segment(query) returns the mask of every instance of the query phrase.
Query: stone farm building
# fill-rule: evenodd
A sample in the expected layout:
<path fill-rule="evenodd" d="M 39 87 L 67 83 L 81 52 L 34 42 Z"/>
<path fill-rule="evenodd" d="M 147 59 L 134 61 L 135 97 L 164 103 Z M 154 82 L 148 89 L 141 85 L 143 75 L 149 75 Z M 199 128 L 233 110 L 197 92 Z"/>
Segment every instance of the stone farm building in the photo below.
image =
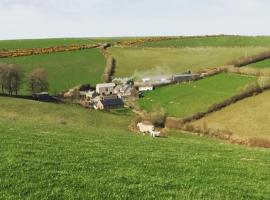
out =
<path fill-rule="evenodd" d="M 97 84 L 96 87 L 96 93 L 98 93 L 98 94 L 106 96 L 106 95 L 110 95 L 114 94 L 114 87 L 116 86 L 115 83 L 103 83 L 101 84 Z"/>

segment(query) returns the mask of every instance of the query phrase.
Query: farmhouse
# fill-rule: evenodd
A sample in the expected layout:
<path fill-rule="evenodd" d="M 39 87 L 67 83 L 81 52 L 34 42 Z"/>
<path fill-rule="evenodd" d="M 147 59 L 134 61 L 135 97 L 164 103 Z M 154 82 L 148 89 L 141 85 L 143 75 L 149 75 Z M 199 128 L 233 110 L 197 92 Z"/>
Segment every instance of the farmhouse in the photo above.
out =
<path fill-rule="evenodd" d="M 115 83 L 103 83 L 101 84 L 97 84 L 96 87 L 96 93 L 98 93 L 98 94 L 106 96 L 106 95 L 110 95 L 114 94 L 114 87 L 116 86 Z"/>
<path fill-rule="evenodd" d="M 117 85 L 114 90 L 115 94 L 117 94 L 119 98 L 127 98 L 131 96 L 132 94 L 132 92 L 133 86 L 129 84 L 124 84 L 126 85 Z"/>

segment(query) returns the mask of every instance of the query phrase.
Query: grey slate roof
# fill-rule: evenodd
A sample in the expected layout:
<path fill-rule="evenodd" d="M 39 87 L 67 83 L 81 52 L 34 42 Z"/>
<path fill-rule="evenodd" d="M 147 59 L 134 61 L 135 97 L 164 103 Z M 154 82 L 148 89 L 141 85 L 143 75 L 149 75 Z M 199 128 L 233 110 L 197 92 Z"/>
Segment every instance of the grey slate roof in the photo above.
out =
<path fill-rule="evenodd" d="M 122 106 L 124 104 L 122 100 L 118 98 L 116 99 L 107 99 L 101 100 L 101 103 L 105 106 Z"/>

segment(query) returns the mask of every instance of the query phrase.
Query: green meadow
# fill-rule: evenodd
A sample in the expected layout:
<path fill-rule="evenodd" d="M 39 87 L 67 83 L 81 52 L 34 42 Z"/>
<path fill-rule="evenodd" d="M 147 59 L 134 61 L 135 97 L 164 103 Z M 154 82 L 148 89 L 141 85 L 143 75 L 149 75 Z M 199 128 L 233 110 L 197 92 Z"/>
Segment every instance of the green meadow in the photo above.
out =
<path fill-rule="evenodd" d="M 223 130 L 226 130 L 231 132 L 237 136 L 244 138 L 255 138 L 266 139 L 270 140 L 270 128 L 268 122 L 270 119 L 269 111 L 270 109 L 270 105 L 269 101 L 270 97 L 270 92 L 267 91 L 259 95 L 245 99 L 229 106 L 217 112 L 212 113 L 209 115 L 195 122 L 194 121 L 194 125 L 199 126 L 207 125 L 208 128 Z"/>
<path fill-rule="evenodd" d="M 94 44 L 95 44 L 95 41 L 91 40 L 93 39 L 83 38 L 52 38 L 50 39 L 32 39 L 12 40 L 0 40 L 0 50 L 6 50 L 19 49 L 38 48 L 44 48 L 57 46 L 72 45 Z"/>
<path fill-rule="evenodd" d="M 246 66 L 246 67 L 257 68 L 263 69 L 264 68 L 269 68 L 270 66 L 270 60 L 268 59 L 263 61 L 262 61 L 252 64 Z"/>
<path fill-rule="evenodd" d="M 140 46 L 147 47 L 175 47 L 179 48 L 188 47 L 260 47 L 270 47 L 270 37 L 268 36 L 210 36 L 206 37 L 176 37 L 175 39 L 159 41 L 155 42 L 148 42 Z"/>
<path fill-rule="evenodd" d="M 94 85 L 97 83 L 102 82 L 102 76 L 105 66 L 106 61 L 104 57 L 98 49 L 91 49 L 87 50 L 75 51 L 67 52 L 63 52 L 43 55 L 39 55 L 23 57 L 11 58 L 0 59 L 0 62 L 16 64 L 25 72 L 25 79 L 27 76 L 33 69 L 38 68 L 42 68 L 46 69 L 48 73 L 49 83 L 49 89 L 52 94 L 56 94 L 63 91 L 80 84 L 90 83 L 90 84 Z M 27 94 L 27 84 L 25 83 L 22 89 L 22 94 Z"/>
<path fill-rule="evenodd" d="M 231 74 L 222 73 L 222 74 L 217 75 L 197 81 L 189 83 L 183 84 L 174 85 L 163 87 L 158 88 L 153 91 L 145 93 L 144 97 L 139 100 L 139 102 L 142 108 L 148 111 L 154 110 L 157 107 L 162 107 L 165 109 L 169 116 L 178 117 L 187 117 L 192 115 L 198 112 L 202 112 L 212 105 L 220 102 L 236 94 L 242 88 L 247 84 L 251 82 L 257 80 L 252 77 L 242 76 Z"/>
<path fill-rule="evenodd" d="M 153 199 L 267 199 L 270 194 L 270 174 L 269 170 L 270 164 L 270 153 L 268 149 L 252 148 L 234 145 L 210 138 L 193 136 L 178 132 L 170 132 L 168 138 L 155 139 L 128 132 L 127 127 L 132 116 L 128 110 L 124 116 L 115 113 L 108 113 L 86 110 L 76 106 L 50 104 L 31 101 L 0 97 L 0 199 Z"/>
<path fill-rule="evenodd" d="M 181 73 L 187 70 L 195 71 L 201 69 L 209 67 L 217 67 L 226 65 L 229 61 L 234 60 L 240 57 L 253 55 L 261 52 L 269 50 L 269 48 L 263 47 L 237 47 L 231 48 L 223 47 L 189 48 L 146 48 L 130 47 L 126 48 L 115 47 L 108 49 L 116 59 L 116 72 L 115 76 L 119 77 L 130 76 L 136 74 L 152 72 L 158 71 L 163 74 L 166 73 L 170 74 L 173 73 Z"/>

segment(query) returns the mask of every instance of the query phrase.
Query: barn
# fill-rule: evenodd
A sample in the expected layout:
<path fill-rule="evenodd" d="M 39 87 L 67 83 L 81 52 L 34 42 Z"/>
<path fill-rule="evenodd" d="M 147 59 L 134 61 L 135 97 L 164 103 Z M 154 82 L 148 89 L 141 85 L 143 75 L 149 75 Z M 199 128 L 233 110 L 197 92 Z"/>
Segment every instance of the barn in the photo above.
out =
<path fill-rule="evenodd" d="M 173 82 L 183 82 L 192 81 L 193 77 L 193 75 L 191 74 L 181 74 L 177 75 L 173 75 L 172 80 L 173 78 Z"/>
<path fill-rule="evenodd" d="M 96 107 L 96 109 L 103 110 L 113 109 L 122 108 L 124 106 L 124 102 L 120 99 L 118 98 L 115 98 L 111 99 L 103 99 L 97 102 Z"/>

